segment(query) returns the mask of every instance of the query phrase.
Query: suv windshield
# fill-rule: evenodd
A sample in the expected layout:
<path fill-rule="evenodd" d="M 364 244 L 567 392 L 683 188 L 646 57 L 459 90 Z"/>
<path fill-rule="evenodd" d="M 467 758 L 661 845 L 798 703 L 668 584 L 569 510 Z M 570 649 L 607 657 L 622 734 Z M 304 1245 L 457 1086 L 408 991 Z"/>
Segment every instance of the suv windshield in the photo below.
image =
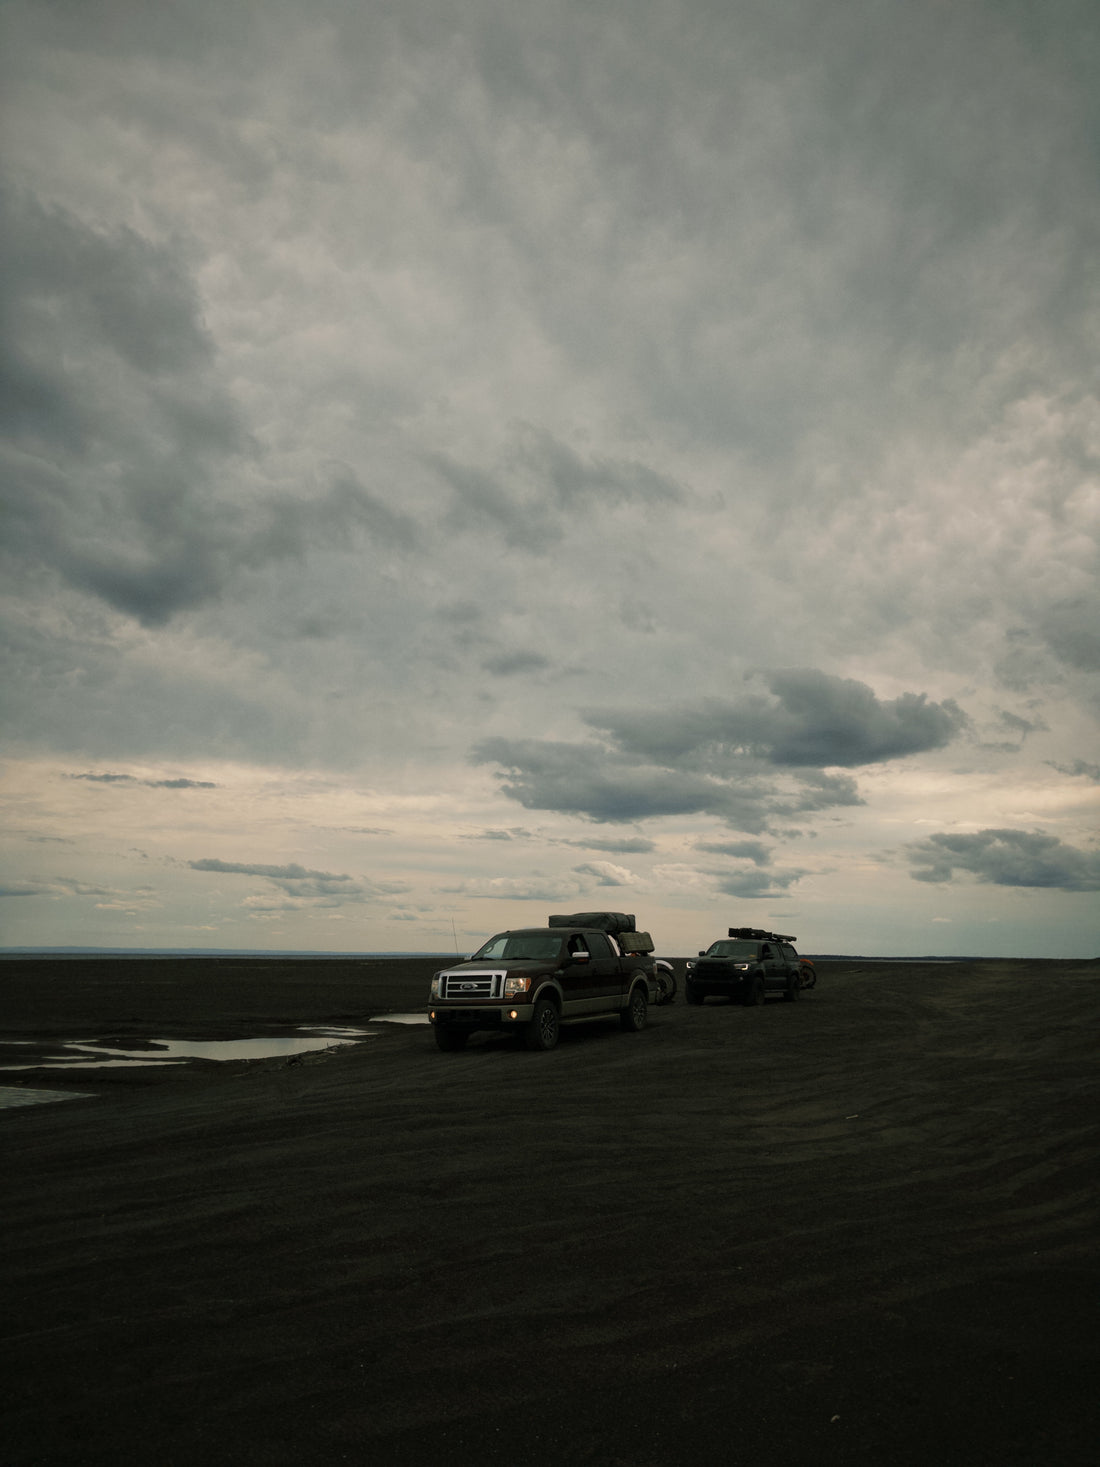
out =
<path fill-rule="evenodd" d="M 531 933 L 503 933 L 494 937 L 473 955 L 474 960 L 510 961 L 534 960 L 541 961 L 555 961 L 559 955 L 564 933 L 535 931 Z"/>
<path fill-rule="evenodd" d="M 733 958 L 752 959 L 757 956 L 758 948 L 755 942 L 742 939 L 726 939 L 714 942 L 707 951 L 706 956 Z"/>

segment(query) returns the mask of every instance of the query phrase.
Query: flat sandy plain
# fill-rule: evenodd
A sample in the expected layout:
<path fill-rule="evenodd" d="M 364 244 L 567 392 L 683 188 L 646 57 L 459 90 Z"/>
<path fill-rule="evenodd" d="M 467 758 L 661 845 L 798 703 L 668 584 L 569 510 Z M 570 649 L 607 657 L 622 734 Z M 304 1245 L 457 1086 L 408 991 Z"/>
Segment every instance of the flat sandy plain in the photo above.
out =
<path fill-rule="evenodd" d="M 5 1467 L 331 1463 L 628 1467 L 723 1463 L 751 1467 L 1093 1467 L 1100 1447 L 1100 1111 L 1097 1104 L 1100 966 L 1067 962 L 916 964 L 821 962 L 818 988 L 795 1004 L 660 1008 L 640 1035 L 605 1023 L 572 1030 L 545 1056 L 493 1038 L 443 1056 L 425 1029 L 395 1025 L 351 1048 L 279 1060 L 74 1072 L 0 1071 L 0 1083 L 74 1089 L 91 1096 L 2 1111 L 5 1400 L 2 1451 Z M 63 1038 L 247 1037 L 423 1007 L 431 960 L 205 960 L 0 962 L 4 1036 L 23 1039 L 21 1064 Z"/>

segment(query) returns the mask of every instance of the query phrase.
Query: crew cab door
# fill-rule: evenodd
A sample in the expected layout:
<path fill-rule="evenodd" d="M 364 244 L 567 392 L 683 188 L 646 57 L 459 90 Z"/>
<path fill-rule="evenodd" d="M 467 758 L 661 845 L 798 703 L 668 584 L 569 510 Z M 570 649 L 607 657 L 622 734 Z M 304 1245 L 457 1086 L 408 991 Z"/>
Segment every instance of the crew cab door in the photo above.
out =
<path fill-rule="evenodd" d="M 793 946 L 787 943 L 782 943 L 779 948 L 786 960 L 786 980 L 788 984 L 793 980 L 801 989 L 802 983 L 802 973 L 800 960 L 797 952 Z"/>
<path fill-rule="evenodd" d="M 623 992 L 625 978 L 623 961 L 617 956 L 609 940 L 602 932 L 590 931 L 585 934 L 590 949 L 593 988 L 594 996 L 606 1001 L 619 998 Z"/>
<path fill-rule="evenodd" d="M 591 932 L 570 932 L 565 940 L 560 975 L 565 1007 L 564 1015 L 598 1011 L 603 1001 L 601 985 L 607 984 L 606 967 L 597 940 L 601 938 L 609 958 L 610 948 L 602 934 Z M 579 953 L 588 954 L 581 959 L 573 956 Z"/>
<path fill-rule="evenodd" d="M 766 942 L 761 945 L 761 965 L 766 989 L 785 989 L 787 982 L 787 963 L 778 943 Z"/>

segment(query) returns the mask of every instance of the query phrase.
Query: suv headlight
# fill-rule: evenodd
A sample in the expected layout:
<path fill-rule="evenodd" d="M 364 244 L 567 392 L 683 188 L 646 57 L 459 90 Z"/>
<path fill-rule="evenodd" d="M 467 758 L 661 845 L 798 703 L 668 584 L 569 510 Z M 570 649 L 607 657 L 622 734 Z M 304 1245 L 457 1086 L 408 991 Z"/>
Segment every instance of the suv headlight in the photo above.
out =
<path fill-rule="evenodd" d="M 691 972 L 695 968 L 696 964 L 694 960 L 687 960 L 685 967 L 686 972 Z"/>
<path fill-rule="evenodd" d="M 507 999 L 527 992 L 530 986 L 531 978 L 524 976 L 513 976 L 505 978 L 504 995 Z"/>
<path fill-rule="evenodd" d="M 433 1000 L 441 998 L 442 979 L 442 975 L 438 973 L 431 979 L 430 996 Z"/>

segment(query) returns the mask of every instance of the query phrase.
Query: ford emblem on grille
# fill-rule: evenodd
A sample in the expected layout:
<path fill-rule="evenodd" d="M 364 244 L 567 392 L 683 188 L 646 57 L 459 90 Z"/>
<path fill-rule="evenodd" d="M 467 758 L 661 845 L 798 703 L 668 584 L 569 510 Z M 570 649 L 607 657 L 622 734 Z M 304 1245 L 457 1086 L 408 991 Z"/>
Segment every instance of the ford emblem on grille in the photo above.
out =
<path fill-rule="evenodd" d="M 476 990 L 477 986 L 476 984 L 467 982 L 460 985 L 461 991 L 472 991 Z"/>

